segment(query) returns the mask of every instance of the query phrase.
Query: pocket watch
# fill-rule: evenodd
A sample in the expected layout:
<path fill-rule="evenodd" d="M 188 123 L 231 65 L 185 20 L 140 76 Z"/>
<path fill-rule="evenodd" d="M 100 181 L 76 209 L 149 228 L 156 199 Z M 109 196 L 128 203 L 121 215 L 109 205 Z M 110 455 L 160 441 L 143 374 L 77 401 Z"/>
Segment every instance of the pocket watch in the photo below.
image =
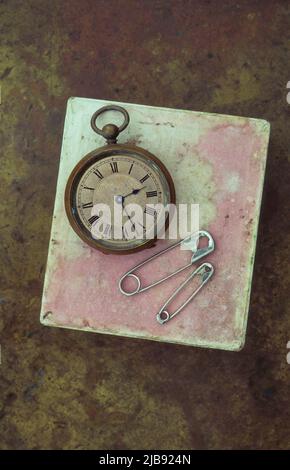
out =
<path fill-rule="evenodd" d="M 127 254 L 139 251 L 153 245 L 160 231 L 160 223 L 166 231 L 168 224 L 168 212 L 161 209 L 169 204 L 175 204 L 175 191 L 173 181 L 168 171 L 162 162 L 154 155 L 147 150 L 132 144 L 117 144 L 117 136 L 129 125 L 129 114 L 124 108 L 116 105 L 109 105 L 101 108 L 94 113 L 91 119 L 91 126 L 94 131 L 105 138 L 108 143 L 104 146 L 96 149 L 83 157 L 75 167 L 69 177 L 65 191 L 65 208 L 68 219 L 72 227 L 79 237 L 91 247 L 100 250 L 104 253 Z M 122 113 L 124 120 L 120 126 L 113 124 L 106 124 L 101 130 L 96 124 L 97 118 L 106 111 L 116 111 Z M 114 230 L 114 218 L 108 218 L 107 214 L 96 213 L 95 208 L 104 205 L 113 211 L 117 206 L 121 211 L 121 230 L 118 231 L 119 237 L 113 236 Z M 134 216 L 127 209 L 136 203 L 141 209 L 144 220 L 135 222 Z M 97 237 L 94 228 L 97 223 L 99 229 Z"/>

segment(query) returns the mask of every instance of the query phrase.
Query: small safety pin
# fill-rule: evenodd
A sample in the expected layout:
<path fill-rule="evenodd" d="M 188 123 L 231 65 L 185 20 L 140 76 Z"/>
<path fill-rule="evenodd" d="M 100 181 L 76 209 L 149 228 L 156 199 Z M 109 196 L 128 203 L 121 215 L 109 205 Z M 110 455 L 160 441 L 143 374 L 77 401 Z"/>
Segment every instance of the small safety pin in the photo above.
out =
<path fill-rule="evenodd" d="M 188 304 L 198 293 L 202 288 L 210 279 L 214 273 L 214 267 L 209 263 L 204 263 L 189 275 L 190 276 L 177 288 L 160 309 L 156 316 L 157 320 L 161 325 L 167 322 L 177 315 L 180 311 L 184 309 Z M 169 304 L 188 283 L 192 279 L 199 274 L 202 278 L 202 282 L 197 288 L 182 305 L 171 314 L 165 309 Z"/>
<path fill-rule="evenodd" d="M 145 291 L 167 280 L 188 268 L 202 258 L 206 256 L 214 250 L 215 246 L 213 238 L 207 231 L 202 230 L 190 235 L 182 240 L 157 253 L 134 267 L 123 275 L 120 279 L 119 284 L 119 288 L 122 293 L 127 296 L 131 296 Z M 141 281 L 137 274 L 132 274 L 141 267 L 165 253 L 180 245 L 183 245 L 187 249 L 193 252 L 190 263 L 187 264 L 181 267 L 172 273 L 158 280 L 147 286 L 141 287 Z M 124 290 L 123 283 L 126 278 L 132 278 L 138 283 L 134 291 L 128 291 Z M 207 246 L 203 248 L 198 248 L 198 243 L 201 238 L 206 238 L 208 242 Z"/>

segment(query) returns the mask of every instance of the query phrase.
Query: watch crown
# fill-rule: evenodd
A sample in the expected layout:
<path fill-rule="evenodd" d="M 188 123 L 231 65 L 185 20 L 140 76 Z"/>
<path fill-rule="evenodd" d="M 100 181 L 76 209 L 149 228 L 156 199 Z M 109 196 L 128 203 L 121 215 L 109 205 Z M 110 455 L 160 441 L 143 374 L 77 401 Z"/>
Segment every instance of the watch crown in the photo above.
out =
<path fill-rule="evenodd" d="M 102 129 L 103 136 L 107 139 L 107 143 L 109 144 L 112 143 L 116 143 L 119 132 L 119 127 L 113 124 L 106 124 Z"/>

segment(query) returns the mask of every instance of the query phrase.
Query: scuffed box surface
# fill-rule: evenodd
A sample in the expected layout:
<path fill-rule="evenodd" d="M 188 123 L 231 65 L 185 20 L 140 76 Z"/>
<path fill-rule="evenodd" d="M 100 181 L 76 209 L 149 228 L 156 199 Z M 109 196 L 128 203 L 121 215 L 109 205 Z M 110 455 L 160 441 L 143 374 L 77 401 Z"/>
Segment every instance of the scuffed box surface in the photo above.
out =
<path fill-rule="evenodd" d="M 109 102 L 82 98 L 71 98 L 68 103 L 48 258 L 41 313 L 41 322 L 46 325 L 69 328 L 230 350 L 238 350 L 243 346 L 245 335 L 256 240 L 269 134 L 269 124 L 262 120 L 153 107 L 124 103 L 114 103 L 125 106 L 131 117 L 130 125 L 120 136 L 119 143 L 134 143 L 151 151 L 166 165 L 173 177 L 177 194 L 177 203 L 200 203 L 200 226 L 210 231 L 215 239 L 217 247 L 216 251 L 206 259 L 214 264 L 216 271 L 214 278 L 186 308 L 176 318 L 165 325 L 159 325 L 156 321 L 156 312 L 175 287 L 188 275 L 188 271 L 155 288 L 136 296 L 127 298 L 118 291 L 118 281 L 123 273 L 147 257 L 163 248 L 168 242 L 159 241 L 155 247 L 137 254 L 125 256 L 105 255 L 89 248 L 75 234 L 68 223 L 64 209 L 63 196 L 67 179 L 74 166 L 86 153 L 103 144 L 103 139 L 90 129 L 90 118 L 94 111 Z M 188 261 L 191 253 L 176 250 L 161 264 L 170 271 Z M 159 276 L 159 265 L 154 264 L 146 272 L 145 282 Z"/>

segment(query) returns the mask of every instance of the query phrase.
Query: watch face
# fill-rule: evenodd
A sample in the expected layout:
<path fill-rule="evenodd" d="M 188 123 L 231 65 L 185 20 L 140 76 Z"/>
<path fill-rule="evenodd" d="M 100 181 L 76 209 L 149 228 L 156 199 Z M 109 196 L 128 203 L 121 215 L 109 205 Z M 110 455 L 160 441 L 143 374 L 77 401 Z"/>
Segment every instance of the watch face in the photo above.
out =
<path fill-rule="evenodd" d="M 168 181 L 169 175 L 156 158 L 151 159 L 141 153 L 120 151 L 109 154 L 101 155 L 89 159 L 74 175 L 70 189 L 70 201 L 72 214 L 78 227 L 77 233 L 82 232 L 85 238 L 90 241 L 90 245 L 96 244 L 96 247 L 117 252 L 138 249 L 157 235 L 157 231 L 163 228 L 167 215 L 164 211 L 164 207 L 172 201 L 172 190 Z"/>

